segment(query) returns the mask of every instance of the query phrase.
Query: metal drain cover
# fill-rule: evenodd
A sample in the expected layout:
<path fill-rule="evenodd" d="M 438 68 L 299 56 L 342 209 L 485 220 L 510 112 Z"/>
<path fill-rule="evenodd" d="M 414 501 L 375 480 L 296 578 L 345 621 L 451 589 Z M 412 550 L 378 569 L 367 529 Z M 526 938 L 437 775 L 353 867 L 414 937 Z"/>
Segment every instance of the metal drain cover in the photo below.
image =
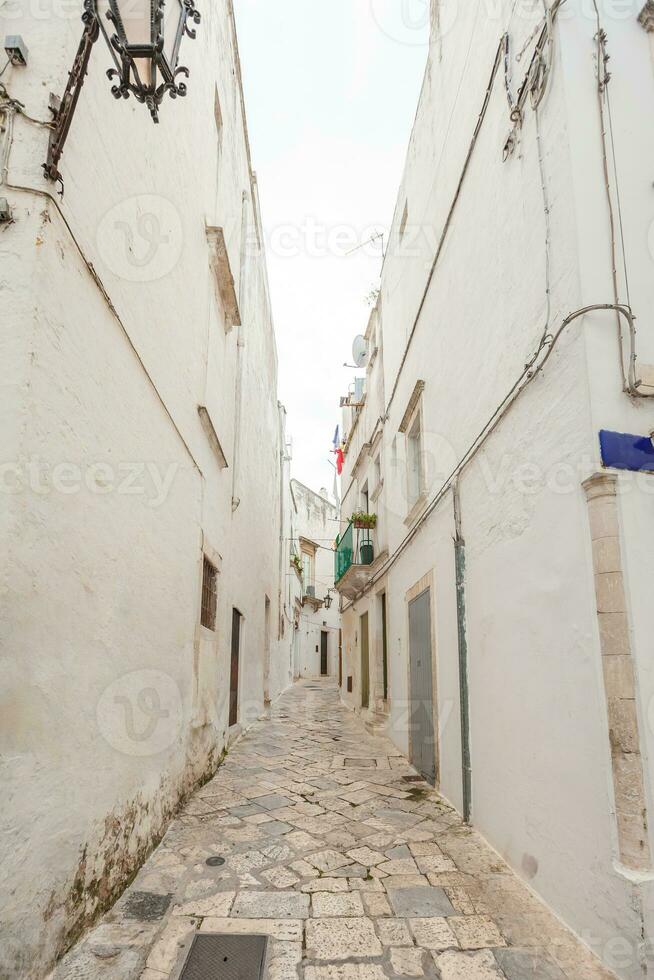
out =
<path fill-rule="evenodd" d="M 195 934 L 189 952 L 178 980 L 262 980 L 269 937 L 258 935 Z"/>

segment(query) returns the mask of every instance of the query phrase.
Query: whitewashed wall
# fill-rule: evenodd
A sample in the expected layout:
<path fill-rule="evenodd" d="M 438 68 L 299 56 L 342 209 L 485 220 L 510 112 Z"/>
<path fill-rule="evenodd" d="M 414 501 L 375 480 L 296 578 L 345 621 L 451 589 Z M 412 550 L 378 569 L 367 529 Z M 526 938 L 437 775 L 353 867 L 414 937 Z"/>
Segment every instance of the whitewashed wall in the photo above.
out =
<path fill-rule="evenodd" d="M 65 197 L 42 178 L 48 132 L 19 115 L 0 137 L 7 168 L 0 195 L 8 198 L 14 221 L 0 236 L 0 302 L 1 602 L 2 862 L 0 973 L 7 977 L 38 978 L 99 910 L 109 903 L 159 835 L 180 799 L 215 769 L 227 740 L 232 606 L 243 613 L 239 723 L 246 726 L 264 709 L 265 599 L 270 599 L 271 698 L 290 682 L 290 657 L 279 641 L 280 601 L 284 588 L 280 546 L 282 509 L 281 438 L 276 391 L 276 355 L 263 252 L 257 246 L 258 200 L 251 172 L 231 6 L 204 5 L 197 39 L 183 43 L 183 60 L 191 70 L 188 98 L 164 103 L 158 128 L 135 100 L 114 102 L 105 73 L 110 58 L 98 41 L 62 162 Z M 49 92 L 61 94 L 82 32 L 78 9 L 41 10 L 0 2 L 0 34 L 22 34 L 31 54 L 27 69 L 8 68 L 1 81 L 32 117 L 46 121 Z M 228 330 L 210 269 L 205 225 L 223 227 L 243 324 Z M 203 549 L 219 567 L 216 633 L 199 626 Z M 210 412 L 229 467 L 221 468 L 199 422 L 199 403 Z M 216 90 L 224 123 L 219 160 L 215 115 Z M 152 213 L 159 225 L 137 223 Z"/>
<path fill-rule="evenodd" d="M 473 785 L 472 822 L 542 897 L 622 977 L 642 976 L 643 946 L 651 937 L 650 870 L 633 875 L 619 865 L 588 513 L 581 482 L 599 469 L 598 429 L 647 434 L 654 426 L 654 404 L 629 398 L 622 392 L 614 316 L 597 312 L 569 326 L 548 362 L 461 475 L 460 490 L 467 563 L 466 585 Z M 360 704 L 360 615 L 368 610 L 376 623 L 376 594 L 387 590 L 392 738 L 407 751 L 406 707 L 408 688 L 407 592 L 426 574 L 434 577 L 440 791 L 462 808 L 461 744 L 452 492 L 447 492 L 404 547 L 408 533 L 404 437 L 397 431 L 416 382 L 425 381 L 422 403 L 427 497 L 432 501 L 536 351 L 545 323 L 545 214 L 534 111 L 527 107 L 515 152 L 503 163 L 503 149 L 511 126 L 501 63 L 489 104 L 412 344 L 407 343 L 488 87 L 500 37 L 509 30 L 513 55 L 523 47 L 541 16 L 540 7 L 507 3 L 443 5 L 435 31 L 383 272 L 380 299 L 385 393 L 384 488 L 376 510 L 383 512 L 391 565 L 343 615 L 344 647 L 354 690 L 345 700 L 355 708 Z M 567 2 L 556 22 L 554 65 L 539 119 L 551 231 L 551 329 L 586 304 L 613 302 L 607 202 L 603 174 L 595 57 L 597 24 L 591 3 Z M 600 4 L 601 23 L 608 36 L 611 106 L 631 302 L 638 319 L 638 352 L 644 365 L 654 362 L 651 174 L 654 86 L 649 38 L 636 19 L 643 4 Z M 623 474 L 619 502 L 632 629 L 643 759 L 652 759 L 651 585 L 652 477 L 634 480 Z M 365 409 L 347 458 L 344 482 L 355 500 L 365 473 L 353 469 L 360 449 L 371 437 L 377 414 Z M 530 60 L 512 63 L 514 93 Z M 619 249 L 619 296 L 627 298 Z M 402 244 L 398 235 L 406 203 L 408 219 Z M 647 804 L 651 810 L 651 771 L 646 770 Z"/>

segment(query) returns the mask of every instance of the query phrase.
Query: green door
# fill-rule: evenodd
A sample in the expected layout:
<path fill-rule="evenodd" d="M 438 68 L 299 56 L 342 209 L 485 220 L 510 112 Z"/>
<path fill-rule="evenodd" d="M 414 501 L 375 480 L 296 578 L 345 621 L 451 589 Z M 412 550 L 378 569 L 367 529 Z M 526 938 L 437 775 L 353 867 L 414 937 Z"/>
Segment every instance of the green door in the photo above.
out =
<path fill-rule="evenodd" d="M 362 708 L 369 708 L 369 642 L 368 619 L 368 614 L 366 613 L 360 617 L 361 653 L 361 704 Z"/>

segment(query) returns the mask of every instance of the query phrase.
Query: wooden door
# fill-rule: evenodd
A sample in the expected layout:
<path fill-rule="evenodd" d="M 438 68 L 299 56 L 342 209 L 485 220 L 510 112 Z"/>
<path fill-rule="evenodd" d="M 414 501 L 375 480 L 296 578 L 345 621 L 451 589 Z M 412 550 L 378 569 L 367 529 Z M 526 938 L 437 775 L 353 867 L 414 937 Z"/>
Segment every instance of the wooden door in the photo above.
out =
<path fill-rule="evenodd" d="M 321 631 L 321 676 L 328 676 L 328 633 L 325 631 Z"/>
<path fill-rule="evenodd" d="M 238 723 L 238 701 L 240 646 L 241 618 L 240 612 L 234 608 L 232 622 L 231 651 L 230 692 L 229 724 L 230 728 Z"/>
<path fill-rule="evenodd" d="M 387 628 L 387 613 L 386 592 L 381 595 L 381 616 L 382 638 L 382 677 L 383 697 L 384 701 L 388 700 L 389 683 L 388 682 L 388 651 Z"/>

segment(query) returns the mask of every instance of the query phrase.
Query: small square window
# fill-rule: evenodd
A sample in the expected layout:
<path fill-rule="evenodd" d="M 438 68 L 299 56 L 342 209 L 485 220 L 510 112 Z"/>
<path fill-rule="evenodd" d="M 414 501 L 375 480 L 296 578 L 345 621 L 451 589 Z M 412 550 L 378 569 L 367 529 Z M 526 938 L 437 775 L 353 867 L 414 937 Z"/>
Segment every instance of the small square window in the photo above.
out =
<path fill-rule="evenodd" d="M 217 87 L 216 86 L 214 101 L 214 116 L 217 133 L 219 139 L 222 140 L 223 124 L 223 119 L 219 96 Z"/>
<path fill-rule="evenodd" d="M 215 632 L 216 624 L 217 596 L 217 569 L 204 555 L 203 563 L 202 603 L 201 608 L 201 625 L 207 629 Z"/>
<path fill-rule="evenodd" d="M 422 437 L 420 413 L 418 413 L 407 434 L 407 475 L 409 507 L 413 506 L 420 496 L 423 490 L 422 451 Z"/>

